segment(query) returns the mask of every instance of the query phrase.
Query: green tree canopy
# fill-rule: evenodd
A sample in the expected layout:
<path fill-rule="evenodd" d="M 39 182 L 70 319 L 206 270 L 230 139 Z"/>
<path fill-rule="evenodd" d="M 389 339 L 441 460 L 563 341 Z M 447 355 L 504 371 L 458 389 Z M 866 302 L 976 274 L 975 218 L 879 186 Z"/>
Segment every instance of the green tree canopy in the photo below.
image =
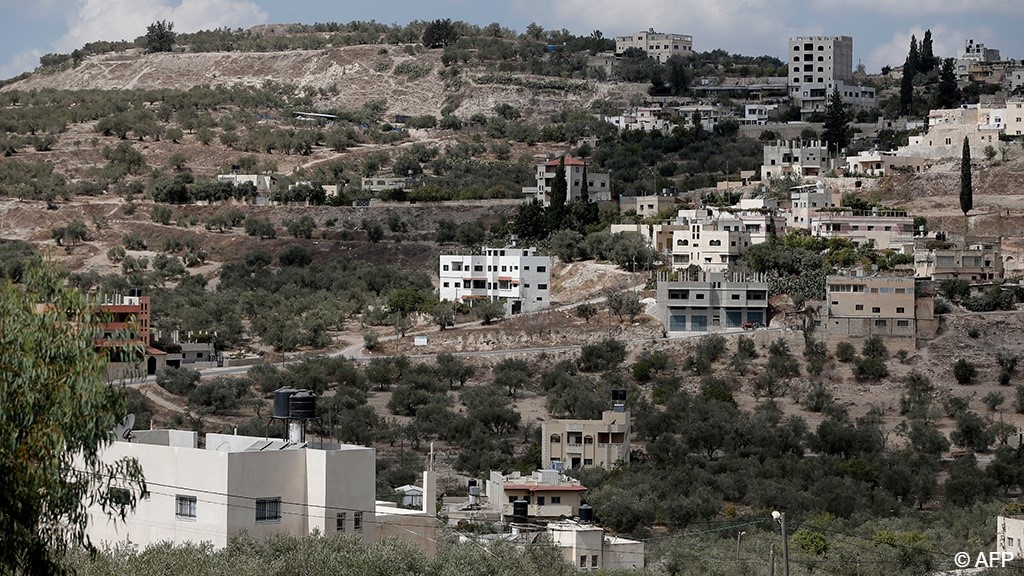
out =
<path fill-rule="evenodd" d="M 143 43 L 147 53 L 168 52 L 172 51 L 177 37 L 173 31 L 174 23 L 163 20 L 154 22 L 147 27 L 147 32 L 143 38 Z"/>
<path fill-rule="evenodd" d="M 0 474 L 5 489 L 0 490 L 0 533 L 4 533 L 4 546 L 0 547 L 0 564 L 4 573 L 64 574 L 63 553 L 74 546 L 91 546 L 86 533 L 88 507 L 97 503 L 103 510 L 123 517 L 146 488 L 139 465 L 133 458 L 110 463 L 101 460 L 100 453 L 112 440 L 112 430 L 125 415 L 125 395 L 104 380 L 105 360 L 93 350 L 93 339 L 99 332 L 99 318 L 81 293 L 63 287 L 55 271 L 37 265 L 26 272 L 24 285 L 16 285 L 7 280 L 0 281 Z M 45 311 L 37 312 L 37 304 L 47 304 Z"/>

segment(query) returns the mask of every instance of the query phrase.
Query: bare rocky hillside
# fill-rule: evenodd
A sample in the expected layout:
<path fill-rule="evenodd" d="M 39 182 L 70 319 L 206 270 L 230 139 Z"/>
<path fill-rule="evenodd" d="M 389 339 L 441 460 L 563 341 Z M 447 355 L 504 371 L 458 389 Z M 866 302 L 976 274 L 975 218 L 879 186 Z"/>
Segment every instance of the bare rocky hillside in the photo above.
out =
<path fill-rule="evenodd" d="M 446 81 L 437 74 L 444 69 L 439 49 L 410 55 L 397 46 L 378 46 L 355 46 L 322 50 L 246 53 L 238 52 L 145 54 L 138 50 L 91 56 L 75 68 L 46 75 L 36 74 L 5 87 L 1 90 L 82 89 L 187 89 L 196 86 L 262 85 L 269 82 L 295 86 L 316 92 L 324 107 L 357 108 L 369 100 L 384 99 L 388 105 L 388 114 L 438 115 L 448 99 L 460 101 L 458 115 L 466 117 L 478 112 L 491 114 L 496 104 L 507 103 L 536 115 L 586 108 L 593 101 L 601 99 L 628 101 L 631 96 L 644 94 L 645 85 L 555 79 L 515 74 L 501 76 L 499 84 L 487 70 L 464 69 L 458 77 Z M 558 89 L 559 82 L 572 89 Z"/>

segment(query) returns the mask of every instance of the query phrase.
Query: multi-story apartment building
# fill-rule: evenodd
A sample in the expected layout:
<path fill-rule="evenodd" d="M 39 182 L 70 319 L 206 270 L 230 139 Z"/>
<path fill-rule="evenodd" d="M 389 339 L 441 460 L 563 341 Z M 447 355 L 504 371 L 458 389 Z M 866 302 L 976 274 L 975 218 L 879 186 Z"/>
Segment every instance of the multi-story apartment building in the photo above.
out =
<path fill-rule="evenodd" d="M 555 179 L 558 167 L 564 161 L 564 165 L 567 184 L 567 202 L 580 199 L 582 191 L 582 182 L 585 173 L 587 180 L 587 186 L 588 200 L 592 202 L 611 201 L 611 195 L 609 173 L 593 173 L 586 169 L 586 161 L 580 158 L 566 157 L 562 159 L 549 160 L 536 165 L 536 185 L 532 187 L 523 187 L 523 193 L 528 196 L 533 196 L 545 206 L 550 206 L 551 187 Z"/>
<path fill-rule="evenodd" d="M 618 116 L 604 116 L 603 120 L 614 125 L 621 130 L 625 129 L 647 131 L 660 130 L 664 131 L 671 130 L 673 126 L 672 122 L 661 117 L 662 109 L 660 106 L 650 106 L 646 107 L 639 107 L 629 110 Z"/>
<path fill-rule="evenodd" d="M 788 43 L 789 89 L 792 100 L 800 105 L 801 113 L 805 115 L 825 110 L 826 102 L 834 90 L 838 90 L 845 104 L 864 109 L 876 108 L 877 103 L 875 90 L 869 87 L 853 85 L 853 38 L 848 36 L 816 36 L 791 38 Z"/>
<path fill-rule="evenodd" d="M 770 112 L 778 108 L 778 104 L 751 103 L 753 104 L 746 104 L 744 108 L 744 115 L 740 123 L 743 125 L 764 125 L 768 123 Z"/>
<path fill-rule="evenodd" d="M 953 109 L 936 109 L 929 112 L 927 134 L 909 137 L 909 144 L 896 150 L 898 156 L 916 156 L 929 159 L 956 158 L 961 157 L 964 138 L 968 139 L 972 157 L 983 158 L 987 146 L 999 147 L 999 131 L 1010 127 L 1006 121 L 1006 117 L 1015 117 L 1013 109 L 983 107 L 980 103 Z"/>
<path fill-rule="evenodd" d="M 613 410 L 604 411 L 600 420 L 570 419 L 551 419 L 542 423 L 541 435 L 542 457 L 541 466 L 545 469 L 561 470 L 570 468 L 599 467 L 611 470 L 619 462 L 628 462 L 630 447 L 630 416 L 621 403 L 617 404 Z"/>
<path fill-rule="evenodd" d="M 513 501 L 524 500 L 528 503 L 527 513 L 529 517 L 549 520 L 577 516 L 582 502 L 582 494 L 588 489 L 578 481 L 563 475 L 559 470 L 537 470 L 531 476 L 522 476 L 518 470 L 506 476 L 499 471 L 491 471 L 485 486 L 488 506 L 501 514 L 503 518 L 510 519 L 513 514 Z"/>
<path fill-rule="evenodd" d="M 935 281 L 950 279 L 958 279 L 967 280 L 972 283 L 981 283 L 1004 280 L 1004 262 L 1001 252 L 1000 240 L 996 239 L 975 239 L 965 241 L 948 248 L 928 247 L 929 241 L 920 238 L 916 243 L 914 254 L 915 275 L 919 278 L 928 278 Z"/>
<path fill-rule="evenodd" d="M 829 151 L 825 143 L 820 141 L 808 141 L 793 140 L 789 141 L 780 141 L 763 146 L 763 162 L 761 168 L 761 179 L 765 181 L 774 178 L 791 176 L 802 177 L 813 177 L 821 175 L 831 167 L 830 159 L 836 155 L 836 151 Z"/>
<path fill-rule="evenodd" d="M 1006 103 L 1007 108 L 1006 119 L 1006 123 L 1004 131 L 1006 135 L 1016 135 L 1014 136 L 1024 135 L 1024 100 L 1019 96 L 1009 99 Z M 1018 73 L 1024 76 L 1024 68 Z M 1024 85 L 1024 79 L 1022 79 L 1022 85 Z"/>
<path fill-rule="evenodd" d="M 820 211 L 811 217 L 811 235 L 828 238 L 846 238 L 856 246 L 871 244 L 877 249 L 890 249 L 910 253 L 914 245 L 914 228 L 913 217 L 904 211 L 881 211 L 877 209 L 866 211 L 847 209 L 834 209 L 826 211 Z"/>
<path fill-rule="evenodd" d="M 615 50 L 616 54 L 621 54 L 632 47 L 643 51 L 660 63 L 664 63 L 673 55 L 687 56 L 692 55 L 693 49 L 692 36 L 686 35 L 662 33 L 656 32 L 654 28 L 650 28 L 646 31 L 641 31 L 629 36 L 615 37 L 616 46 Z"/>
<path fill-rule="evenodd" d="M 823 182 L 819 181 L 817 184 L 813 184 L 796 186 L 790 189 L 790 210 L 788 214 L 787 225 L 792 228 L 810 230 L 813 217 L 817 216 L 822 210 L 836 208 L 840 201 L 835 194 L 826 190 Z"/>
<path fill-rule="evenodd" d="M 426 509 L 419 513 L 375 505 L 375 449 L 344 444 L 333 449 L 315 449 L 305 443 L 225 434 L 206 434 L 205 449 L 198 447 L 198 434 L 190 431 L 164 430 L 133 431 L 130 442 L 116 441 L 102 452 L 101 458 L 110 464 L 124 457 L 137 459 L 147 482 L 149 495 L 139 499 L 135 510 L 121 522 L 111 521 L 97 504 L 90 507 L 89 537 L 96 543 L 111 544 L 128 541 L 143 546 L 168 541 L 176 544 L 209 542 L 218 549 L 226 546 L 232 537 L 243 532 L 261 539 L 280 532 L 299 536 L 316 532 L 323 535 L 355 534 L 367 542 L 375 542 L 384 536 L 409 537 L 429 551 L 436 540 L 436 519 Z M 429 492 L 433 492 L 433 471 L 424 476 Z"/>
<path fill-rule="evenodd" d="M 925 162 L 923 158 L 908 156 L 899 156 L 895 152 L 870 150 L 860 152 L 855 156 L 849 156 L 845 158 L 845 168 L 847 176 L 883 176 L 894 171 L 899 171 L 913 173 L 921 173 L 925 167 Z"/>
<path fill-rule="evenodd" d="M 505 302 L 507 313 L 511 315 L 545 309 L 550 305 L 550 288 L 551 258 L 547 256 L 538 256 L 535 248 L 484 248 L 481 255 L 441 255 L 439 259 L 439 299 L 454 302 L 485 300 Z"/>
<path fill-rule="evenodd" d="M 724 274 L 701 272 L 696 280 L 685 279 L 683 273 L 661 273 L 657 287 L 657 302 L 658 314 L 667 332 L 702 332 L 742 327 L 749 324 L 766 324 L 768 319 L 768 282 L 762 277 L 745 278 L 741 276 L 728 277 Z"/>
<path fill-rule="evenodd" d="M 914 276 L 866 276 L 859 270 L 850 275 L 832 275 L 827 278 L 824 322 L 828 339 L 834 341 L 850 341 L 877 335 L 887 339 L 900 349 L 913 350 L 916 346 L 918 313 L 922 313 L 922 319 L 930 320 L 925 309 L 918 311 Z"/>
<path fill-rule="evenodd" d="M 108 358 L 107 377 L 111 379 L 139 376 L 143 374 L 155 374 L 158 369 L 166 365 L 167 353 L 152 346 L 151 331 L 151 304 L 150 297 L 141 295 L 140 291 L 134 290 L 128 295 L 116 295 L 106 298 L 99 308 L 102 322 L 96 344 L 97 348 L 105 352 Z M 141 358 L 136 352 L 141 350 Z"/>
<path fill-rule="evenodd" d="M 707 272 L 724 272 L 751 246 L 751 234 L 747 231 L 743 221 L 730 214 L 722 213 L 702 219 L 686 219 L 687 229 L 673 231 L 672 268 L 684 268 L 695 264 Z"/>

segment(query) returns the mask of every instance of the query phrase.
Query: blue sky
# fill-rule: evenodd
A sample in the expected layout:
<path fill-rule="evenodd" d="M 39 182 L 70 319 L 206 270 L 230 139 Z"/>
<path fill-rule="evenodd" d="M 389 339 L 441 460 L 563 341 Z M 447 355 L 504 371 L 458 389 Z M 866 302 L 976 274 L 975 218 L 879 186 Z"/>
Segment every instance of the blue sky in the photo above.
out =
<path fill-rule="evenodd" d="M 853 35 L 855 58 L 873 72 L 885 65 L 901 65 L 912 33 L 920 39 L 926 27 L 932 29 L 936 54 L 955 57 L 968 37 L 1001 51 L 1003 58 L 1024 59 L 1024 36 L 1019 33 L 1024 21 L 1024 3 L 1020 0 L 769 0 L 374 0 L 357 2 L 345 0 L 0 0 L 0 79 L 34 68 L 40 56 L 50 52 L 67 53 L 89 41 L 131 39 L 143 34 L 148 23 L 163 19 L 175 22 L 175 30 L 183 32 L 227 26 L 233 28 L 265 23 L 304 23 L 365 20 L 404 24 L 416 19 L 450 18 L 485 25 L 493 21 L 522 32 L 533 21 L 548 29 L 566 29 L 581 35 L 598 29 L 607 37 L 648 29 L 693 35 L 695 51 L 721 48 L 734 53 L 784 55 L 787 37 L 805 35 Z"/>

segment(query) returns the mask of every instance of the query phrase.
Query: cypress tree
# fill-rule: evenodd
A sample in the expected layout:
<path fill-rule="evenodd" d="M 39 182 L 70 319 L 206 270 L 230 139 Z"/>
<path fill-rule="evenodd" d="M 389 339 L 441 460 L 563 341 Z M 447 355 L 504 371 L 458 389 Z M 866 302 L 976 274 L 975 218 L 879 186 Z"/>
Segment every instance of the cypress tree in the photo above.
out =
<path fill-rule="evenodd" d="M 903 114 L 910 114 L 913 103 L 913 78 L 916 72 L 910 57 L 908 55 L 903 68 L 903 74 L 900 86 L 900 109 Z"/>
<path fill-rule="evenodd" d="M 938 60 L 934 55 L 931 29 L 927 29 L 920 45 L 919 67 L 921 72 L 928 73 L 935 69 L 938 65 Z"/>
<path fill-rule="evenodd" d="M 838 89 L 834 89 L 826 104 L 825 119 L 823 126 L 822 139 L 829 151 L 835 150 L 836 156 L 843 149 L 849 145 L 850 139 L 849 117 L 842 101 L 842 97 Z"/>
<path fill-rule="evenodd" d="M 953 58 L 948 58 L 943 61 L 939 76 L 939 82 L 936 96 L 935 107 L 941 109 L 948 109 L 958 107 L 960 100 L 960 93 L 955 74 L 955 63 Z"/>
<path fill-rule="evenodd" d="M 961 173 L 960 182 L 961 186 L 960 195 L 960 206 L 966 218 L 968 213 L 973 207 L 973 189 L 971 167 L 971 157 L 969 145 L 969 139 L 965 137 L 963 146 L 961 166 Z"/>

